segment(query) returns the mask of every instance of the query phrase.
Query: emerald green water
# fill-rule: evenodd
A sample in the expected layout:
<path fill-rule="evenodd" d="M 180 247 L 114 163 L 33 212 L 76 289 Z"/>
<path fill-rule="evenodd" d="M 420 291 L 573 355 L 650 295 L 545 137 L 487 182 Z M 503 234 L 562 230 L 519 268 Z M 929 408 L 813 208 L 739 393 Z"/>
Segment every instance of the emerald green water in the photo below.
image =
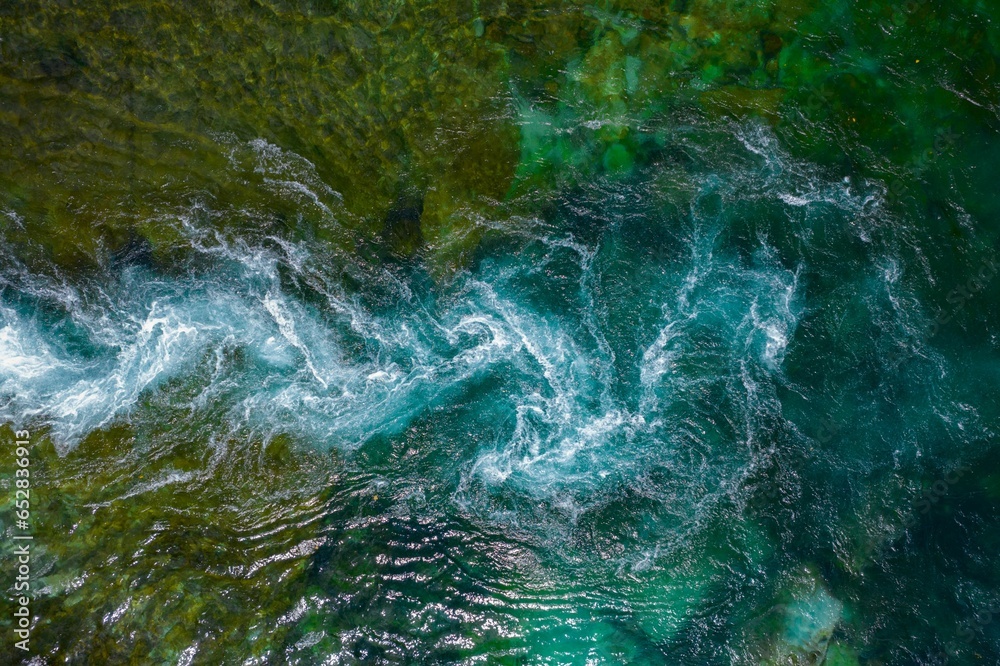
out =
<path fill-rule="evenodd" d="M 675 1 L 671 3 L 230 1 L 129 3 L 19 0 L 0 5 L 0 413 L 2 428 L 0 664 L 826 664 L 830 666 L 1000 664 L 1000 313 L 1000 187 L 1000 7 L 990 2 Z M 15 645 L 14 431 L 31 430 L 31 649 Z"/>

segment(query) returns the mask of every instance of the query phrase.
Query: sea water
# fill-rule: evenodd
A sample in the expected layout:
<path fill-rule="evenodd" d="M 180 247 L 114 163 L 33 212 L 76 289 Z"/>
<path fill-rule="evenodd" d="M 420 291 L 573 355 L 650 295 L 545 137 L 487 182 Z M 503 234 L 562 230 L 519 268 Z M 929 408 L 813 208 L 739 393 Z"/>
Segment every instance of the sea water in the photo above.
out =
<path fill-rule="evenodd" d="M 115 8 L 108 24 L 93 11 L 41 2 L 5 10 L 5 103 L 0 278 L 0 422 L 35 433 L 33 504 L 37 552 L 32 652 L 48 663 L 982 664 L 997 661 L 997 371 L 997 196 L 989 184 L 997 147 L 996 35 L 987 6 L 734 6 L 476 5 L 471 14 L 433 4 L 263 3 L 244 18 L 236 2 L 190 10 Z M 90 16 L 95 36 L 62 22 Z M 53 104 L 66 105 L 66 123 L 47 118 Z M 932 51 L 913 58 L 907 39 Z"/>

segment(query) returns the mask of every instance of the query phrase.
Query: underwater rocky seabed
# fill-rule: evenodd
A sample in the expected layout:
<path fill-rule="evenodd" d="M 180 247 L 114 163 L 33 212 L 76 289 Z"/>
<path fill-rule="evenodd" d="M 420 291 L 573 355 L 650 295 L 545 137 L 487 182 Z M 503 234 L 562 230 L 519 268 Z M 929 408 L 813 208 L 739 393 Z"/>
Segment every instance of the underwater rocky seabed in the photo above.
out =
<path fill-rule="evenodd" d="M 675 1 L 671 3 L 486 2 L 437 3 L 240 0 L 130 3 L 19 0 L 0 4 L 0 422 L 32 431 L 33 654 L 13 650 L 11 613 L 0 613 L 2 663 L 97 664 L 387 664 L 391 663 L 871 665 L 1000 663 L 1000 458 L 998 454 L 1000 130 L 1000 7 L 992 2 Z M 11 535 L 14 497 L 8 487 L 0 517 Z M 13 596 L 13 566 L 2 566 L 0 585 Z M 3 539 L 2 562 L 12 563 L 13 540 Z"/>

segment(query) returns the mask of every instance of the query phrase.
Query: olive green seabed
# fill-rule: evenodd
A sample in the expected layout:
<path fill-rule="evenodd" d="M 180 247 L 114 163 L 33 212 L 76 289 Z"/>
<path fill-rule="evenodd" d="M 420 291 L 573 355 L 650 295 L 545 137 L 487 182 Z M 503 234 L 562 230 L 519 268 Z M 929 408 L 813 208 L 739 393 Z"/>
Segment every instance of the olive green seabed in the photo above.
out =
<path fill-rule="evenodd" d="M 536 5 L 502 2 L 456 9 L 436 4 L 273 6 L 263 3 L 162 4 L 61 7 L 52 3 L 21 3 L 3 18 L 3 132 L 10 156 L 3 175 L 4 205 L 27 221 L 26 236 L 43 242 L 46 253 L 67 268 L 96 263 L 138 235 L 150 243 L 155 256 L 177 250 L 178 242 L 155 219 L 196 197 L 217 208 L 256 211 L 260 224 L 335 234 L 330 225 L 377 235 L 405 202 L 420 201 L 419 223 L 397 250 L 413 253 L 422 239 L 436 273 L 447 272 L 466 262 L 480 237 L 480 219 L 534 211 L 535 188 L 588 179 L 596 171 L 627 172 L 648 152 L 662 150 L 671 124 L 662 117 L 681 104 L 704 101 L 711 112 L 760 113 L 776 121 L 782 93 L 777 56 L 809 5 L 765 2 L 731 10 L 723 3 L 692 4 L 682 12 L 641 6 Z M 333 221 L 274 207 L 252 175 L 233 169 L 226 145 L 228 138 L 265 140 L 314 163 L 319 178 L 344 200 Z"/>
<path fill-rule="evenodd" d="M 948 21 L 927 36 L 927 4 L 905 13 L 894 3 L 857 7 L 800 2 L 683 2 L 672 6 L 488 3 L 451 9 L 439 4 L 289 3 L 209 3 L 81 6 L 26 2 L 4 9 L 0 83 L 5 101 L 0 121 L 8 155 L 3 174 L 3 205 L 26 220 L 25 236 L 41 242 L 45 253 L 67 268 L 94 265 L 138 236 L 149 242 L 155 257 L 179 250 L 180 243 L 158 219 L 196 198 L 217 209 L 255 212 L 251 225 L 338 238 L 340 226 L 375 237 L 414 200 L 420 215 L 395 248 L 405 254 L 425 246 L 433 271 L 443 275 L 468 261 L 482 234 L 482 221 L 533 213 L 550 188 L 586 181 L 598 172 L 625 173 L 674 149 L 672 131 L 686 114 L 765 118 L 817 157 L 868 162 L 867 170 L 893 168 L 866 155 L 837 155 L 836 146 L 859 145 L 907 165 L 934 144 L 934 130 L 960 102 L 952 95 L 927 108 L 922 89 L 903 90 L 874 65 L 912 68 L 905 55 L 950 66 L 962 87 L 994 72 L 989 30 Z M 282 207 L 261 191 L 259 178 L 231 163 L 227 140 L 263 139 L 311 162 L 336 201 L 334 218 Z M 838 32 L 857 31 L 885 53 L 872 53 Z M 803 111 L 827 121 L 801 124 Z M 929 41 L 944 36 L 951 49 Z M 909 143 L 916 154 L 897 154 Z"/>
<path fill-rule="evenodd" d="M 52 658 L 71 663 L 175 663 L 184 650 L 197 643 L 204 658 L 225 664 L 227 654 L 265 655 L 287 630 L 277 620 L 289 611 L 288 600 L 302 595 L 309 556 L 319 547 L 318 528 L 328 493 L 324 488 L 336 480 L 337 464 L 326 455 L 290 452 L 288 442 L 274 441 L 266 448 L 248 449 L 241 443 L 218 442 L 213 449 L 198 441 L 144 445 L 127 426 L 94 433 L 69 454 L 60 457 L 46 438 L 36 439 L 32 453 L 33 581 L 36 588 L 32 609 L 40 620 L 33 626 L 32 643 Z"/>
<path fill-rule="evenodd" d="M 324 242 L 343 253 L 418 263 L 439 285 L 472 264 L 490 236 L 552 213 L 559 196 L 593 184 L 643 181 L 665 164 L 682 173 L 689 132 L 728 123 L 765 124 L 794 156 L 861 180 L 900 184 L 891 200 L 893 214 L 922 220 L 940 249 L 928 254 L 902 237 L 900 253 L 939 277 L 920 284 L 928 302 L 943 302 L 965 263 L 975 266 L 997 242 L 997 226 L 970 231 L 963 214 L 984 218 L 1000 214 L 995 182 L 997 88 L 1000 14 L 986 3 L 711 2 L 527 3 L 280 2 L 84 3 L 22 1 L 0 6 L 0 205 L 5 245 L 33 272 L 95 275 L 125 256 L 168 274 L 192 255 L 180 220 L 191 218 L 234 238 L 271 236 Z M 350 627 L 381 622 L 416 641 L 451 640 L 426 662 L 557 663 L 574 640 L 599 663 L 669 663 L 670 646 L 696 640 L 698 610 L 719 596 L 723 571 L 781 569 L 750 606 L 733 612 L 746 664 L 910 664 L 895 646 L 877 645 L 866 619 L 880 582 L 913 563 L 896 546 L 916 487 L 886 481 L 852 525 L 846 518 L 834 555 L 787 536 L 750 508 L 742 521 L 721 515 L 703 552 L 679 554 L 675 570 L 626 574 L 661 613 L 623 621 L 558 603 L 583 586 L 569 572 L 553 584 L 532 576 L 560 556 L 519 544 L 475 544 L 469 562 L 443 562 L 461 518 L 421 515 L 419 502 L 383 493 L 357 462 L 281 435 L 263 443 L 208 438 L 215 422 L 191 423 L 156 400 L 183 388 L 165 387 L 149 396 L 134 419 L 95 431 L 76 447 L 60 454 L 43 430 L 33 441 L 33 485 L 38 591 L 33 639 L 57 663 L 179 663 L 196 644 L 196 663 L 319 663 L 324 655 L 352 650 Z M 377 578 L 405 540 L 433 542 L 408 602 L 446 606 L 452 589 L 526 601 L 503 614 L 484 601 L 468 621 L 410 606 L 396 614 L 380 593 Z M 984 466 L 956 503 L 1000 502 L 995 462 Z M 961 316 L 973 321 L 1000 293 L 995 284 Z M 791 544 L 801 549 L 801 567 L 787 569 L 774 552 Z M 928 621 L 953 636 L 957 609 L 941 610 Z M 290 171 L 309 186 L 309 196 L 280 182 Z M 975 663 L 975 649 L 961 644 L 952 663 Z M 322 600 L 336 593 L 350 600 L 330 611 Z M 570 637 L 554 618 L 587 627 Z M 984 369 L 967 390 L 993 386 Z M 983 344 L 990 332 L 971 330 L 968 344 Z M 957 190 L 965 210 L 940 203 Z M 598 583 L 611 589 L 622 578 L 608 573 Z M 357 649 L 352 664 L 380 657 Z M 10 570 L 3 568 L 0 585 L 10 588 Z"/>

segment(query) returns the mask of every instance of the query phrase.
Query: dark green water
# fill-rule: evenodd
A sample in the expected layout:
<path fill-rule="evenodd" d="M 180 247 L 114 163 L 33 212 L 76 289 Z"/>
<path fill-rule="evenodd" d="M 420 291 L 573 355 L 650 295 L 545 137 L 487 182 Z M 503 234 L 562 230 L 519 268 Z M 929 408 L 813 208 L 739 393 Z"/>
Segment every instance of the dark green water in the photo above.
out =
<path fill-rule="evenodd" d="M 988 1 L 825 3 L 808 0 L 439 3 L 242 0 L 137 3 L 11 0 L 0 5 L 0 415 L 3 430 L 0 664 L 694 664 L 874 666 L 1000 664 L 1000 186 L 1000 6 Z M 15 434 L 31 430 L 31 650 L 15 649 Z"/>

